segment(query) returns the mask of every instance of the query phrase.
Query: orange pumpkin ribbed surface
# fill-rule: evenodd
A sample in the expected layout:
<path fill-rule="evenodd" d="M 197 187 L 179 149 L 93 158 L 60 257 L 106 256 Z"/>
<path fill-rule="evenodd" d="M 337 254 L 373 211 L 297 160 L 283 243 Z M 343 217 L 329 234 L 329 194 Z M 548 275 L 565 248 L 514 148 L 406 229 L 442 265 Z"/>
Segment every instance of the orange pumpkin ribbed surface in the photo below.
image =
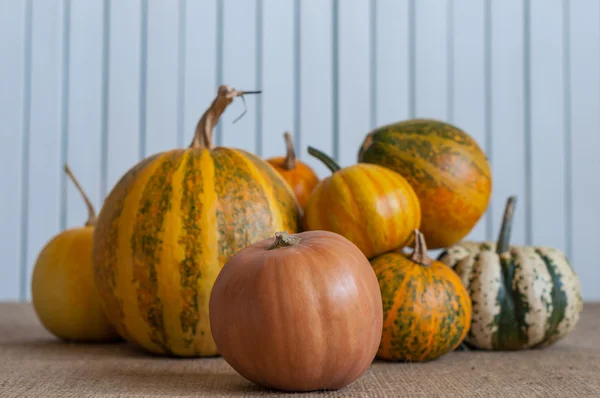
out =
<path fill-rule="evenodd" d="M 340 235 L 325 231 L 311 231 L 292 235 L 277 233 L 275 238 L 266 239 L 240 251 L 227 262 L 216 281 L 210 300 L 211 327 L 220 352 L 228 363 L 245 378 L 266 387 L 290 391 L 304 391 L 341 388 L 357 379 L 369 366 L 374 358 L 381 337 L 382 313 L 381 295 L 375 275 L 368 261 L 356 246 Z"/>

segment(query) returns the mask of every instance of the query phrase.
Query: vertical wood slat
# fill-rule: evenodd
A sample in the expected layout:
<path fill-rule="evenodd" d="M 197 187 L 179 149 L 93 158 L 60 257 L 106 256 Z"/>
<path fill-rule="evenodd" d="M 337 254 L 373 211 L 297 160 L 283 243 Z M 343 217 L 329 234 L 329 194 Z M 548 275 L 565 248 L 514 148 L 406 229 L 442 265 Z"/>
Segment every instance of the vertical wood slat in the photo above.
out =
<path fill-rule="evenodd" d="M 447 121 L 459 127 L 465 131 L 477 142 L 484 152 L 488 153 L 486 146 L 486 88 L 485 81 L 486 77 L 485 68 L 485 1 L 473 2 L 469 0 L 453 0 L 451 3 L 449 19 L 451 28 L 448 32 L 448 36 L 453 38 L 450 43 L 451 47 L 447 50 L 452 54 L 448 61 L 449 72 L 448 77 L 449 86 L 448 95 L 448 114 Z M 475 240 L 485 240 L 486 236 L 487 221 L 484 215 L 466 239 Z"/>
<path fill-rule="evenodd" d="M 102 200 L 100 191 L 101 185 L 101 173 L 103 77 L 103 0 L 71 0 L 69 54 L 68 95 L 66 129 L 67 142 L 66 159 L 74 173 L 81 182 L 86 192 L 98 210 Z M 66 182 L 66 186 L 62 188 L 66 190 L 66 227 L 82 226 L 87 218 L 87 210 L 82 198 L 71 182 Z"/>
<path fill-rule="evenodd" d="M 264 12 L 263 8 L 264 2 L 263 0 L 256 0 L 255 41 L 255 88 L 262 90 L 263 82 L 263 38 L 264 26 L 263 22 Z M 256 129 L 254 151 L 257 156 L 262 156 L 263 144 L 263 95 L 255 96 L 255 131 Z"/>
<path fill-rule="evenodd" d="M 568 128 L 572 135 L 569 157 L 572 163 L 571 176 L 572 236 L 572 260 L 574 268 L 582 281 L 583 297 L 588 300 L 600 300 L 600 292 L 597 287 L 597 283 L 600 279 L 600 270 L 597 266 L 597 227 L 600 223 L 600 183 L 598 183 L 598 170 L 600 170 L 600 159 L 596 153 L 600 145 L 600 74 L 600 3 L 594 0 L 582 1 L 571 1 L 567 16 L 570 33 L 567 38 L 570 49 L 570 73 L 568 77 L 570 85 L 570 124 Z"/>
<path fill-rule="evenodd" d="M 27 290 L 28 275 L 27 271 L 28 239 L 29 207 L 29 183 L 30 157 L 31 121 L 31 101 L 32 61 L 33 10 L 32 1 L 27 1 L 25 5 L 25 34 L 24 43 L 25 47 L 24 54 L 25 77 L 23 87 L 23 111 L 22 115 L 23 127 L 22 153 L 21 206 L 21 213 L 20 224 L 21 232 L 20 236 L 19 291 L 19 299 L 24 300 L 27 296 Z"/>
<path fill-rule="evenodd" d="M 337 141 L 340 165 L 347 166 L 356 163 L 358 148 L 371 127 L 370 102 L 371 89 L 370 38 L 369 16 L 370 12 L 369 3 L 361 0 L 346 0 L 339 2 L 338 45 L 338 87 L 339 137 Z"/>
<path fill-rule="evenodd" d="M 524 82 L 524 32 L 522 23 L 524 16 L 523 0 L 510 0 L 501 2 L 491 1 L 490 64 L 491 94 L 490 98 L 491 104 L 490 108 L 491 150 L 489 154 L 492 160 L 493 183 L 492 212 L 491 222 L 492 238 L 495 239 L 499 230 L 506 199 L 512 195 L 516 195 L 518 200 L 513 223 L 511 241 L 516 244 L 524 244 L 526 240 L 526 205 L 527 199 L 525 170 L 526 158 L 525 147 Z"/>
<path fill-rule="evenodd" d="M 186 34 L 187 25 L 186 24 L 186 17 L 187 9 L 185 0 L 179 0 L 177 7 L 178 8 L 177 15 L 177 72 L 177 89 L 176 112 L 176 128 L 177 130 L 176 145 L 180 148 L 184 146 L 184 140 L 185 134 L 184 130 L 185 126 L 185 90 L 186 54 L 187 56 L 186 49 L 187 45 Z"/>
<path fill-rule="evenodd" d="M 109 20 L 109 34 L 111 38 L 108 67 L 108 105 L 107 186 L 109 192 L 121 176 L 139 160 L 140 102 L 139 94 L 140 86 L 140 35 L 141 29 L 140 0 L 126 0 L 124 1 L 111 1 Z"/>
<path fill-rule="evenodd" d="M 141 0 L 140 4 L 140 8 L 139 59 L 139 91 L 138 98 L 139 136 L 139 142 L 138 155 L 140 159 L 145 158 L 148 154 L 146 153 L 147 147 L 146 141 L 147 135 L 147 97 L 148 75 L 147 77 L 148 67 L 147 63 L 148 43 L 148 0 Z"/>
<path fill-rule="evenodd" d="M 246 90 L 256 90 L 256 15 L 257 9 L 256 0 L 228 0 L 223 2 L 223 82 L 237 89 Z M 217 137 L 220 145 L 240 148 L 254 153 L 256 144 L 256 114 L 255 110 L 256 96 L 249 95 L 245 97 L 248 110 L 244 117 L 235 124 L 231 123 L 245 110 L 241 98 L 233 102 L 221 118 L 221 137 Z"/>
<path fill-rule="evenodd" d="M 0 64 L 3 68 L 0 78 L 0 119 L 3 123 L 0 127 L 0 157 L 2 161 L 0 169 L 0 180 L 7 189 L 3 190 L 0 211 L 0 250 L 3 254 L 3 260 L 0 266 L 0 300 L 14 299 L 20 296 L 20 278 L 21 236 L 22 188 L 23 174 L 27 172 L 27 168 L 23 168 L 23 139 L 26 135 L 24 118 L 26 113 L 28 89 L 27 60 L 26 30 L 28 26 L 27 19 L 27 6 L 25 2 L 5 2 L 0 2 L 0 38 L 11 37 L 10 41 L 0 39 Z"/>
<path fill-rule="evenodd" d="M 217 92 L 217 17 L 217 0 L 208 1 L 185 1 L 185 35 L 185 63 L 183 67 L 183 86 L 184 90 L 183 97 L 183 118 L 184 122 L 183 133 L 183 145 L 190 145 L 197 123 L 214 98 Z"/>
<path fill-rule="evenodd" d="M 302 151 L 307 162 L 321 178 L 331 174 L 322 163 L 306 154 L 306 146 L 312 145 L 327 153 L 333 153 L 333 118 L 332 111 L 333 107 L 332 76 L 332 51 L 333 45 L 331 24 L 333 8 L 332 1 L 314 0 L 301 0 L 300 5 L 300 17 L 301 23 L 300 36 L 300 85 L 301 89 L 300 110 L 301 127 L 299 152 Z"/>
<path fill-rule="evenodd" d="M 32 15 L 31 95 L 29 153 L 30 158 L 29 173 L 27 232 L 26 274 L 25 297 L 30 298 L 30 284 L 33 265 L 42 247 L 59 231 L 60 205 L 60 186 L 62 173 L 61 162 L 61 149 L 62 99 L 64 95 L 62 82 L 63 54 L 65 42 L 63 36 L 64 12 L 64 3 L 59 1 L 49 1 L 45 2 L 33 2 Z"/>
<path fill-rule="evenodd" d="M 563 93 L 563 37 L 562 0 L 530 0 L 530 51 L 531 129 L 530 133 L 531 141 L 531 200 L 530 204 L 532 233 L 532 244 L 545 245 L 565 250 L 566 235 L 565 224 L 566 220 L 565 205 L 565 161 L 563 147 L 565 143 Z"/>
<path fill-rule="evenodd" d="M 178 79 L 179 65 L 178 42 L 179 36 L 178 19 L 178 2 L 172 1 L 166 2 L 148 1 L 146 76 L 146 93 L 145 152 L 146 156 L 176 148 L 178 139 L 178 114 L 179 84 Z"/>
<path fill-rule="evenodd" d="M 340 147 L 339 143 L 340 129 L 340 114 L 339 105 L 340 91 L 339 87 L 340 83 L 340 75 L 339 56 L 340 52 L 339 47 L 339 7 L 339 0 L 332 0 L 331 21 L 331 29 L 332 47 L 331 51 L 332 63 L 331 71 L 332 77 L 331 76 L 332 100 L 332 152 L 331 154 L 338 163 L 340 156 L 339 151 Z"/>
<path fill-rule="evenodd" d="M 60 124 L 60 164 L 66 163 L 68 155 L 69 115 L 70 104 L 69 103 L 70 90 L 69 86 L 71 78 L 70 74 L 70 55 L 71 47 L 70 43 L 71 19 L 71 0 L 63 0 L 62 7 L 63 14 L 62 17 L 62 49 L 61 74 L 60 78 L 61 84 Z M 64 173 L 60 173 L 60 202 L 59 225 L 60 230 L 66 229 L 67 215 L 67 177 Z"/>
<path fill-rule="evenodd" d="M 108 139 L 109 141 L 108 128 L 109 96 L 109 76 L 110 54 L 110 18 L 111 0 L 103 0 L 102 25 L 102 88 L 101 133 L 100 188 L 101 205 L 108 192 Z"/>
<path fill-rule="evenodd" d="M 266 158 L 274 156 L 283 156 L 285 152 L 285 147 L 282 135 L 283 131 L 290 131 L 293 136 L 300 135 L 300 131 L 294 131 L 294 100 L 295 96 L 294 73 L 294 0 L 264 0 L 262 21 L 263 25 L 262 44 L 262 63 L 264 65 L 262 73 L 262 121 L 262 131 L 257 131 L 257 135 L 262 135 L 261 146 L 259 154 Z M 302 155 L 302 148 L 297 148 L 298 155 Z"/>
<path fill-rule="evenodd" d="M 375 23 L 376 27 L 375 56 L 376 60 L 375 81 L 375 93 L 376 97 L 375 120 L 375 125 L 383 125 L 404 120 L 410 118 L 410 86 L 409 53 L 410 47 L 409 16 L 409 0 L 381 0 L 376 3 Z"/>
<path fill-rule="evenodd" d="M 448 61 L 447 34 L 448 12 L 447 0 L 414 0 L 415 24 L 415 83 L 416 91 L 415 116 L 420 117 L 448 120 L 448 86 L 447 73 Z"/>

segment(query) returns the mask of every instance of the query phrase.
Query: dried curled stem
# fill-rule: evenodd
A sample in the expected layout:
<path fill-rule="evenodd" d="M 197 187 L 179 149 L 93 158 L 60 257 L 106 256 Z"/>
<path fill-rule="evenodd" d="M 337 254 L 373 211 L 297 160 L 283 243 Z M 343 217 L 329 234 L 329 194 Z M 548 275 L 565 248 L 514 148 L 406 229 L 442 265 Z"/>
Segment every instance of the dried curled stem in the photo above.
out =
<path fill-rule="evenodd" d="M 258 94 L 262 91 L 239 91 L 227 85 L 221 85 L 218 89 L 217 96 L 198 122 L 193 139 L 190 145 L 190 148 L 200 148 L 213 149 L 213 132 L 214 128 L 218 122 L 220 117 L 228 105 L 237 97 L 242 97 L 247 94 Z"/>

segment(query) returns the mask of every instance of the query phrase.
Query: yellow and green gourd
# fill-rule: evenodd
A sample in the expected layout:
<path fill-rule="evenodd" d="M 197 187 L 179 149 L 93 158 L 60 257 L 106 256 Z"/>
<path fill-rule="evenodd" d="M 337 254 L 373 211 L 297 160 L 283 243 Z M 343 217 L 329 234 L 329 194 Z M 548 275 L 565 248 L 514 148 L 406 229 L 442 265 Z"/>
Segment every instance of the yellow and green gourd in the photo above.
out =
<path fill-rule="evenodd" d="M 123 337 L 154 353 L 182 356 L 210 356 L 218 353 L 211 334 L 208 312 L 208 303 L 214 281 L 225 262 L 235 253 L 248 245 L 272 236 L 277 231 L 298 232 L 299 208 L 291 188 L 271 166 L 259 158 L 243 150 L 212 146 L 213 129 L 223 111 L 235 98 L 246 93 L 222 85 L 215 100 L 199 122 L 193 142 L 188 149 L 177 149 L 157 154 L 140 162 L 123 176 L 108 196 L 98 219 L 94 243 L 94 262 L 96 284 L 107 315 Z"/>
<path fill-rule="evenodd" d="M 419 199 L 422 215 L 420 230 L 424 234 L 431 249 L 445 248 L 458 242 L 470 232 L 487 209 L 492 187 L 492 177 L 489 164 L 485 154 L 473 138 L 457 127 L 440 121 L 425 119 L 415 119 L 379 127 L 368 134 L 360 148 L 358 156 L 358 162 L 377 164 L 398 172 L 410 183 Z"/>
<path fill-rule="evenodd" d="M 468 294 L 461 281 L 451 268 L 440 262 L 432 260 L 428 255 L 424 235 L 417 230 L 415 232 L 415 249 L 411 255 L 407 255 L 401 251 L 390 252 L 373 258 L 371 263 L 379 282 L 383 301 L 383 325 L 382 338 L 377 354 L 378 358 L 397 361 L 426 361 L 435 359 L 458 347 L 468 332 L 471 321 L 472 305 Z"/>

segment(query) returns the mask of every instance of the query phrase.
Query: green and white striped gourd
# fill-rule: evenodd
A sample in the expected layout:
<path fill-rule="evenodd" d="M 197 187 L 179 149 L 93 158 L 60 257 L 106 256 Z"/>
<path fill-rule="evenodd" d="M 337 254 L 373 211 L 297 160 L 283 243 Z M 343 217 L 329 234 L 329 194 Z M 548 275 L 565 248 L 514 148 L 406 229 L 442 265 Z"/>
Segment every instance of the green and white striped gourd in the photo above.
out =
<path fill-rule="evenodd" d="M 472 298 L 473 316 L 471 328 L 465 340 L 468 345 L 481 349 L 494 350 L 513 350 L 542 347 L 552 344 L 566 335 L 573 329 L 578 321 L 583 307 L 579 280 L 568 260 L 562 252 L 553 248 L 525 246 L 508 246 L 516 197 L 510 197 L 507 203 L 498 242 L 462 242 L 451 247 L 440 256 L 440 260 L 451 267 L 457 272 Z"/>

